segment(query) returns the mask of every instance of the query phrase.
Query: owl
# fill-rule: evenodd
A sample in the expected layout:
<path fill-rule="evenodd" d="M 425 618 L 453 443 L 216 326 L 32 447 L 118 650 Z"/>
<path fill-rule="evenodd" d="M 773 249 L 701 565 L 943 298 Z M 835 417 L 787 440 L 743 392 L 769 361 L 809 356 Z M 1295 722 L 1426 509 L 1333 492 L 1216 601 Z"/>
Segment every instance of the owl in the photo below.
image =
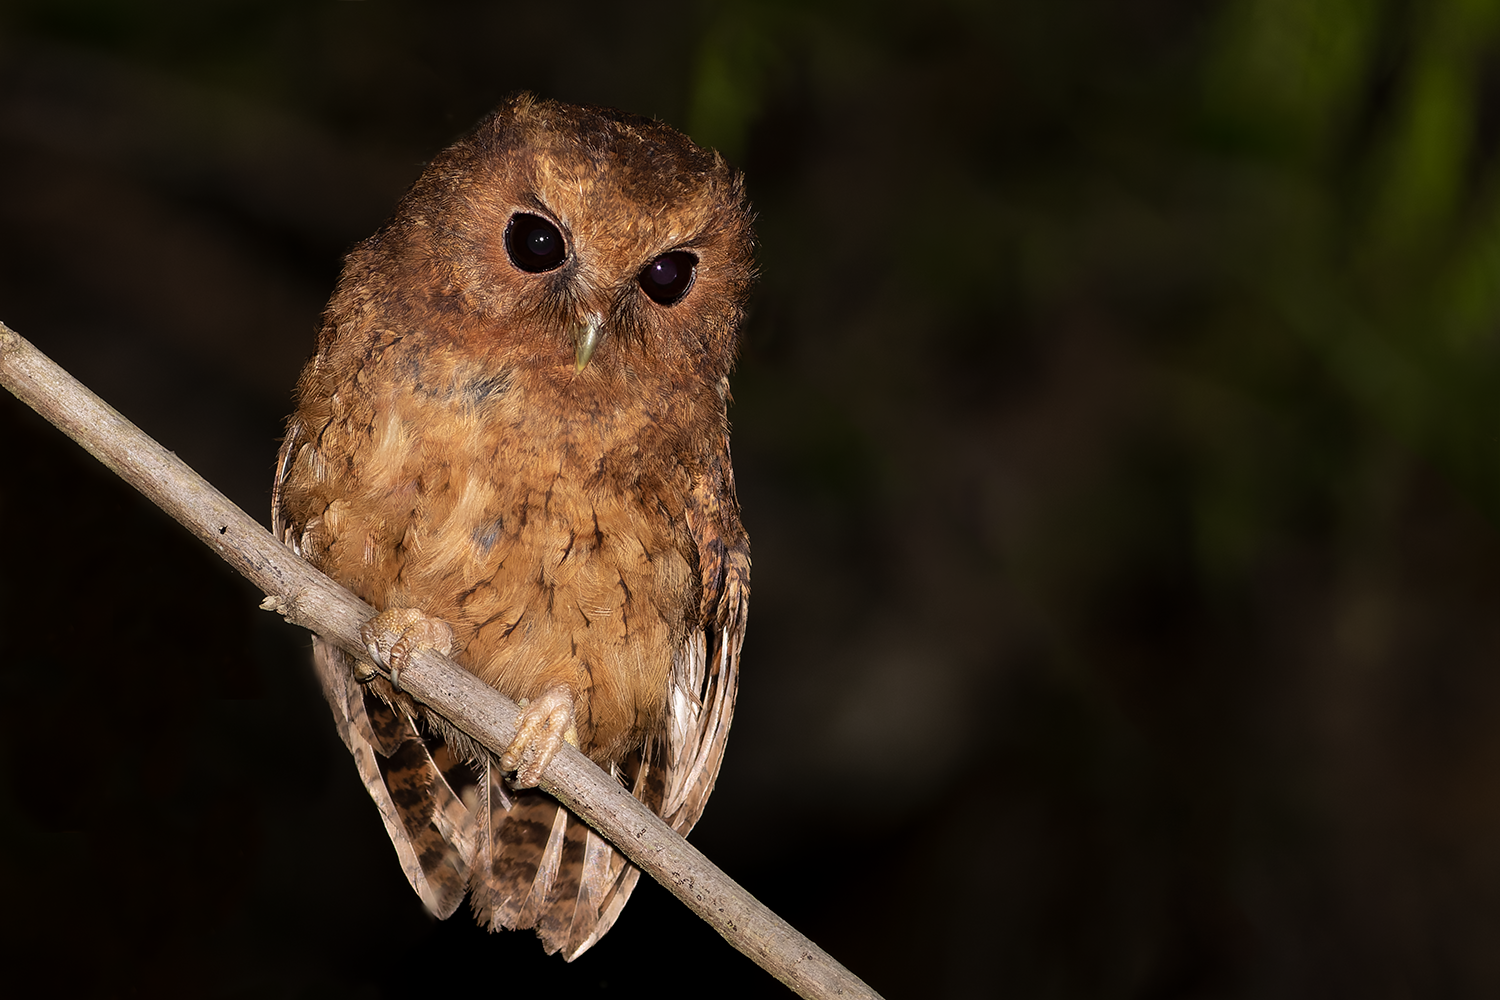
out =
<path fill-rule="evenodd" d="M 670 127 L 638 116 L 520 96 L 509 100 L 429 164 L 383 227 L 349 254 L 298 389 L 278 463 L 273 500 L 274 529 L 298 554 L 380 610 L 363 631 L 372 657 L 389 667 L 390 680 L 322 639 L 315 642 L 315 665 L 339 729 L 420 900 L 441 919 L 468 897 L 479 923 L 490 928 L 535 928 L 546 949 L 576 959 L 613 926 L 640 872 L 536 784 L 562 743 L 574 744 L 682 834 L 695 824 L 716 781 L 733 709 L 747 610 L 750 559 L 731 470 L 726 406 L 745 300 L 754 278 L 752 218 L 738 171 Z M 516 741 L 498 759 L 401 692 L 400 667 L 416 649 L 438 649 L 523 707 Z"/>

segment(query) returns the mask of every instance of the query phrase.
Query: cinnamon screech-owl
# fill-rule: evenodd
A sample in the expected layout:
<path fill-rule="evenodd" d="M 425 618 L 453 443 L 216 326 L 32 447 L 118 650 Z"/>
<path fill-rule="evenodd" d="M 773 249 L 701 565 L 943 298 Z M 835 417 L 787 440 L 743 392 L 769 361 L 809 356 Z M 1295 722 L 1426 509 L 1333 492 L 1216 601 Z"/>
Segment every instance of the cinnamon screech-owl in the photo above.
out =
<path fill-rule="evenodd" d="M 576 745 L 681 833 L 693 827 L 716 780 L 732 713 L 748 600 L 749 557 L 731 472 L 726 409 L 739 324 L 753 275 L 751 218 L 739 173 L 671 128 L 637 116 L 520 96 L 503 105 L 430 163 L 385 226 L 349 254 L 299 390 L 279 459 L 273 506 L 276 532 L 302 556 L 382 611 L 364 629 L 371 657 L 388 666 L 391 680 L 319 639 L 314 660 L 339 729 L 381 814 L 411 885 L 437 917 L 449 916 L 467 893 L 479 922 L 493 929 L 535 927 L 547 950 L 575 959 L 610 929 L 640 873 L 535 784 L 562 741 Z M 441 650 L 523 707 L 519 735 L 498 761 L 399 690 L 400 666 L 418 648 Z"/>

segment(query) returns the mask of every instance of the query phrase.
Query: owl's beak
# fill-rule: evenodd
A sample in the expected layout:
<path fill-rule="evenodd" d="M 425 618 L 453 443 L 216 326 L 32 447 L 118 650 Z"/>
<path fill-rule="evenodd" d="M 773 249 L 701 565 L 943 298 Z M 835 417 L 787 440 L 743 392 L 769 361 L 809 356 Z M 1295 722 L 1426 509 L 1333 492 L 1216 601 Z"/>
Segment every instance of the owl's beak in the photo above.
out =
<path fill-rule="evenodd" d="M 572 331 L 576 347 L 576 372 L 581 372 L 588 364 L 602 338 L 601 319 L 596 315 L 590 315 L 574 323 Z"/>

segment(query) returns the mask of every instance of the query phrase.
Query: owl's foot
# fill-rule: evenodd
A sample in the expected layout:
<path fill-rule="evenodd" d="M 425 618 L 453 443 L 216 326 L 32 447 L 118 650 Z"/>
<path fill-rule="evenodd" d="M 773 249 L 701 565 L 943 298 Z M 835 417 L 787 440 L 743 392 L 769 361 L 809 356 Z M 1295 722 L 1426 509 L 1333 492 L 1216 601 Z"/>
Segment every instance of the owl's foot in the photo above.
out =
<path fill-rule="evenodd" d="M 516 772 L 511 784 L 515 789 L 537 786 L 542 772 L 564 742 L 578 747 L 578 738 L 574 715 L 575 709 L 571 689 L 562 684 L 549 688 L 534 700 L 519 702 L 523 710 L 515 738 L 502 756 L 500 763 L 502 770 Z"/>
<path fill-rule="evenodd" d="M 382 611 L 361 626 L 361 635 L 372 658 L 389 667 L 391 687 L 400 692 L 399 676 L 410 655 L 420 650 L 432 650 L 446 655 L 451 652 L 453 635 L 450 627 L 444 622 L 412 607 Z M 374 669 L 368 663 L 356 662 L 355 678 L 363 683 L 374 677 Z"/>

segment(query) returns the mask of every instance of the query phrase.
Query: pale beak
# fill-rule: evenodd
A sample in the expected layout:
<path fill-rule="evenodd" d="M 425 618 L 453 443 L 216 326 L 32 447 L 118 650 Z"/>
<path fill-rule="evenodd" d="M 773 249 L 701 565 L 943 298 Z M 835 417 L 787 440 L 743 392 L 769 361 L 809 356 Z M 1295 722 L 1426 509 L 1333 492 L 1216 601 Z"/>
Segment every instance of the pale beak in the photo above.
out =
<path fill-rule="evenodd" d="M 602 338 L 601 322 L 597 315 L 591 315 L 573 324 L 572 332 L 576 347 L 576 372 L 581 372 L 588 364 Z"/>

